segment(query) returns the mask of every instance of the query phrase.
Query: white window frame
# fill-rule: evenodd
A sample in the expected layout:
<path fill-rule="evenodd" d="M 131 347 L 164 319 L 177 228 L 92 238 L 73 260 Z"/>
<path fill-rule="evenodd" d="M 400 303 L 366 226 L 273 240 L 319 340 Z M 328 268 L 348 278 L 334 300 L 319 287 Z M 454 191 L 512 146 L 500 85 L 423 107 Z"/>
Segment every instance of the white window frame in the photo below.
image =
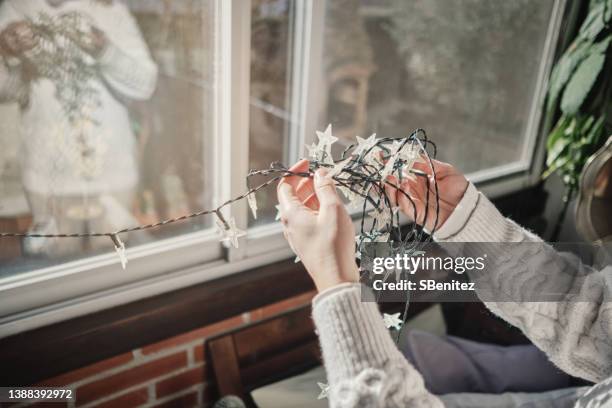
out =
<path fill-rule="evenodd" d="M 114 252 L 16 275 L 0 280 L 0 338 L 39 327 L 236 273 L 294 256 L 283 238 L 278 222 L 251 228 L 238 249 L 219 244 L 217 231 L 209 230 L 191 233 L 127 249 L 129 263 L 126 271 L 122 270 Z M 248 170 L 251 0 L 215 0 L 215 73 L 214 156 L 217 160 L 215 170 L 215 202 L 219 203 L 244 192 L 246 186 L 244 177 Z M 291 91 L 289 97 L 291 108 L 291 119 L 288 125 L 289 147 L 286 151 L 287 162 L 294 162 L 302 152 L 306 136 L 314 133 L 319 113 L 316 109 L 321 97 L 310 84 L 316 84 L 321 75 L 325 0 L 304 0 L 294 3 L 292 53 Z M 549 25 L 545 47 L 526 132 L 527 141 L 522 160 L 513 164 L 470 174 L 469 178 L 493 198 L 535 184 L 542 158 L 543 139 L 537 137 L 543 112 L 541 108 L 566 0 L 555 0 Z M 224 210 L 225 215 L 234 217 L 239 228 L 246 229 L 248 225 L 248 209 L 244 200 Z M 228 173 L 229 178 L 219 177 Z"/>

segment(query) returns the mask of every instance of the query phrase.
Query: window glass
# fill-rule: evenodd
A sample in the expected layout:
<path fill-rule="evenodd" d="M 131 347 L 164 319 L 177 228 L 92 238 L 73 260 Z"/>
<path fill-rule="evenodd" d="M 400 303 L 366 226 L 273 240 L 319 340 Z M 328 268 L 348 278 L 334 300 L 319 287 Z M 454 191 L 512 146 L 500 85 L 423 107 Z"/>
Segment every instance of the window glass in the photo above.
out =
<path fill-rule="evenodd" d="M 491 0 L 413 0 L 335 0 L 327 1 L 323 45 L 322 82 L 317 85 L 321 100 L 319 129 L 332 122 L 335 135 L 350 144 L 356 135 L 366 135 L 375 132 L 380 136 L 391 137 L 404 136 L 415 128 L 422 127 L 439 147 L 439 158 L 451 162 L 467 173 L 518 161 L 522 158 L 526 141 L 526 127 L 534 96 L 554 0 Z"/>
<path fill-rule="evenodd" d="M 40 234 L 106 232 L 154 222 L 212 206 L 210 147 L 212 139 L 214 10 L 212 0 L 157 1 L 145 0 L 41 0 L 37 1 L 5 0 L 0 3 L 0 227 L 3 232 L 28 232 Z M 110 239 L 103 238 L 60 238 L 0 239 L 0 277 L 112 250 Z M 183 223 L 120 236 L 130 246 L 209 227 L 210 219 L 206 217 Z"/>
<path fill-rule="evenodd" d="M 291 27 L 291 17 L 295 3 L 287 0 L 252 0 L 250 95 L 250 159 L 249 168 L 254 169 L 268 168 L 273 161 L 286 162 L 287 155 L 290 120 L 290 59 L 292 55 L 289 51 Z M 256 195 L 259 209 L 257 221 L 249 215 L 249 224 L 253 226 L 274 220 L 276 213 L 275 206 L 277 202 L 275 190 L 267 188 L 259 191 Z M 252 187 L 266 180 L 260 177 L 252 179 Z"/>

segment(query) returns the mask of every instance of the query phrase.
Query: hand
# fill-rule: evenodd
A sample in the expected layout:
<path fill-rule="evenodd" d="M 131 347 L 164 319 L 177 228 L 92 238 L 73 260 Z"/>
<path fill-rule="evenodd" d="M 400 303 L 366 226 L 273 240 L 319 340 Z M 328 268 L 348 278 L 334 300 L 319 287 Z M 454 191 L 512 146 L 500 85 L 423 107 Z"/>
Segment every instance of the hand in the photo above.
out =
<path fill-rule="evenodd" d="M 103 31 L 92 25 L 90 28 L 91 31 L 89 36 L 85 39 L 81 38 L 77 38 L 76 41 L 83 50 L 91 55 L 95 58 L 99 58 L 107 47 L 108 45 L 108 40 L 106 36 Z"/>
<path fill-rule="evenodd" d="M 413 175 L 409 178 L 404 178 L 400 186 L 402 190 L 410 196 L 415 205 L 401 192 L 391 186 L 386 185 L 386 192 L 394 206 L 399 205 L 403 213 L 420 225 L 424 225 L 427 230 L 431 232 L 440 228 L 446 221 L 462 198 L 468 186 L 468 182 L 464 175 L 450 164 L 432 159 L 433 165 L 438 186 L 439 204 L 438 220 L 436 225 L 436 211 L 435 188 L 433 180 L 433 173 L 427 158 L 425 163 L 415 163 L 414 169 L 425 173 L 426 176 Z M 429 184 L 429 198 L 427 216 L 425 220 L 425 211 L 427 192 L 427 184 Z M 397 186 L 398 181 L 396 177 L 390 177 L 388 181 Z M 417 216 L 415 220 L 415 209 Z"/>
<path fill-rule="evenodd" d="M 38 41 L 29 24 L 25 21 L 20 21 L 18 22 L 14 22 L 8 25 L 0 34 L 0 49 L 4 55 L 16 57 L 20 57 L 25 52 L 35 47 Z"/>
<path fill-rule="evenodd" d="M 277 191 L 285 237 L 308 271 L 319 291 L 346 282 L 359 282 L 359 274 L 355 259 L 355 233 L 351 219 L 338 195 L 333 181 L 325 169 L 319 169 L 316 173 L 314 179 L 295 176 L 286 177 L 279 183 Z M 296 172 L 308 172 L 309 165 L 308 160 L 301 160 L 289 170 Z"/>
<path fill-rule="evenodd" d="M 101 56 L 108 45 L 108 40 L 106 34 L 92 23 L 90 19 L 82 17 L 79 13 L 73 12 L 69 12 L 61 14 L 60 19 L 72 29 L 65 32 L 69 39 L 85 52 L 98 59 Z"/>

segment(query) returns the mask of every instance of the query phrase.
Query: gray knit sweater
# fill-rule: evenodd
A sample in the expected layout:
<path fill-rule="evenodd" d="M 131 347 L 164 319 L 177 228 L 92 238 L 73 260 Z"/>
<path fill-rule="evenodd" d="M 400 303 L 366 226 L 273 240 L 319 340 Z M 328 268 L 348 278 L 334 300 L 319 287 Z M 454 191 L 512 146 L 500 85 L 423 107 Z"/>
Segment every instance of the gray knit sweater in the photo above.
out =
<path fill-rule="evenodd" d="M 331 407 L 444 407 L 441 399 L 427 391 L 421 376 L 399 351 L 385 326 L 376 304 L 361 301 L 360 284 L 342 284 L 321 293 L 313 300 L 313 316 L 318 332 L 330 387 L 329 396 Z M 519 328 L 560 368 L 570 374 L 598 383 L 576 402 L 576 407 L 603 407 L 612 402 L 612 306 L 609 301 L 612 290 L 612 268 L 608 267 L 593 274 L 599 293 L 599 302 L 515 302 L 485 303 L 490 310 Z M 502 216 L 492 204 L 470 184 L 460 203 L 443 226 L 435 235 L 439 241 L 467 242 L 535 242 L 541 239 Z M 509 288 L 518 271 L 511 268 L 494 272 L 502 290 Z M 541 264 L 556 266 L 555 259 L 560 256 L 551 248 L 536 255 L 549 261 Z M 584 280 L 574 280 L 573 285 L 584 285 Z"/>

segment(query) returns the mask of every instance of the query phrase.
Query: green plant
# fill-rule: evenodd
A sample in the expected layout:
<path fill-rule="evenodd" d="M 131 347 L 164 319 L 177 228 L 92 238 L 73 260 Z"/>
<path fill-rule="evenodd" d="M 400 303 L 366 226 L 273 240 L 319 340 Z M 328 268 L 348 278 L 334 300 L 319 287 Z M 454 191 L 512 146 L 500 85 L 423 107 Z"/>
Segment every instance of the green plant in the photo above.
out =
<path fill-rule="evenodd" d="M 573 41 L 553 68 L 551 75 L 546 107 L 548 118 L 556 114 L 558 107 L 562 113 L 548 137 L 546 169 L 543 175 L 544 179 L 554 173 L 558 173 L 566 188 L 563 207 L 560 213 L 551 237 L 552 242 L 557 240 L 571 199 L 578 186 L 580 176 L 587 159 L 603 145 L 610 130 L 607 126 L 612 113 L 610 108 L 612 59 L 612 34 L 610 25 L 612 18 L 612 0 L 590 0 L 588 13 Z"/>
<path fill-rule="evenodd" d="M 612 54 L 610 44 L 612 40 L 610 25 L 612 14 L 612 0 L 593 0 L 590 4 L 589 11 L 576 37 L 554 67 L 551 76 L 546 108 L 549 115 L 554 115 L 558 106 L 561 111 L 561 116 L 547 138 L 547 168 L 543 175 L 544 179 L 557 171 L 566 187 L 566 201 L 570 198 L 577 187 L 582 169 L 587 159 L 605 142 L 606 126 L 608 122 L 610 97 L 610 70 L 612 66 Z"/>

